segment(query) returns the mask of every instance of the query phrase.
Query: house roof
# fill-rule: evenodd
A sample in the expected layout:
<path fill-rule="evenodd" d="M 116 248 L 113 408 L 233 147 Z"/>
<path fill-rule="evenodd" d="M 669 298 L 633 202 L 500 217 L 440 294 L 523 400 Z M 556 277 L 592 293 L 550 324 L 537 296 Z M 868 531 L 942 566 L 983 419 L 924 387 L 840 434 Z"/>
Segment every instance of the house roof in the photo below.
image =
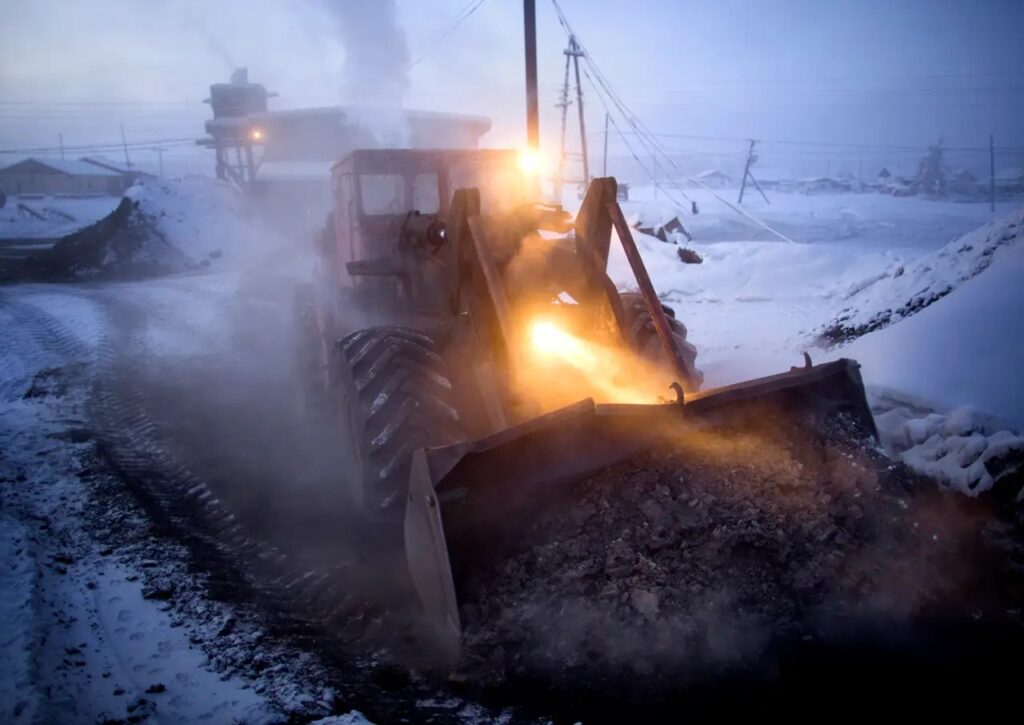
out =
<path fill-rule="evenodd" d="M 60 173 L 73 176 L 104 176 L 119 177 L 119 173 L 84 161 L 74 160 L 31 157 L 12 164 L 1 169 L 2 172 L 9 172 L 24 164 L 35 163 L 49 168 Z"/>
<path fill-rule="evenodd" d="M 716 169 L 709 169 L 696 174 L 696 178 L 717 178 L 732 179 L 729 176 L 720 170 Z"/>
<path fill-rule="evenodd" d="M 1018 167 L 1003 168 L 995 174 L 995 179 L 1003 181 L 1019 181 L 1024 179 L 1024 168 Z"/>
<path fill-rule="evenodd" d="M 760 181 L 769 181 L 776 182 L 793 180 L 794 176 L 786 170 L 779 168 L 755 165 L 751 168 L 751 172 L 756 179 Z"/>
<path fill-rule="evenodd" d="M 80 158 L 80 161 L 102 168 L 116 172 L 120 174 L 139 173 L 138 169 L 133 167 L 127 166 L 104 156 L 95 156 L 93 157 L 88 156 Z"/>

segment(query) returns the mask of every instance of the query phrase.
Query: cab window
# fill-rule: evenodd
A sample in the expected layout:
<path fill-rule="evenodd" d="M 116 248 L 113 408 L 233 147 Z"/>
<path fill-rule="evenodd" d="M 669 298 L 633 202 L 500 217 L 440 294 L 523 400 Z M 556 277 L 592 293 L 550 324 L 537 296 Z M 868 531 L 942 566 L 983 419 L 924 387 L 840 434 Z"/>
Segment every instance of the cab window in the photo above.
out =
<path fill-rule="evenodd" d="M 398 174 L 364 174 L 359 177 L 361 206 L 364 214 L 371 215 L 395 215 L 402 214 L 407 212 L 404 196 L 405 184 L 403 176 Z"/>

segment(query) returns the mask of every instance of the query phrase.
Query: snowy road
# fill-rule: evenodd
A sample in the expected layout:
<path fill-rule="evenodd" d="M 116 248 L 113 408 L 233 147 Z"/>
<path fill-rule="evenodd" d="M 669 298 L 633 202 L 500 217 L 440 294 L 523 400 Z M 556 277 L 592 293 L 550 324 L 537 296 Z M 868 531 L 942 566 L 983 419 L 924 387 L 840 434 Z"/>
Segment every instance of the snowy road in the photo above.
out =
<path fill-rule="evenodd" d="M 405 679 L 382 690 L 369 652 L 329 651 L 337 641 L 312 632 L 281 600 L 325 598 L 344 611 L 353 594 L 344 591 L 347 532 L 339 519 L 337 476 L 328 483 L 308 436 L 289 435 L 285 355 L 280 300 L 253 298 L 239 274 L 182 277 L 134 284 L 11 287 L 0 290 L 0 371 L 0 547 L 7 565 L 0 576 L 0 618 L 5 624 L 0 650 L 0 709 L 5 720 L 17 722 L 90 722 L 134 718 L 168 722 L 270 722 L 347 714 L 353 702 L 370 702 L 381 718 L 436 711 L 441 721 L 473 722 L 486 711 Z M 252 561 L 268 562 L 257 574 Z"/>

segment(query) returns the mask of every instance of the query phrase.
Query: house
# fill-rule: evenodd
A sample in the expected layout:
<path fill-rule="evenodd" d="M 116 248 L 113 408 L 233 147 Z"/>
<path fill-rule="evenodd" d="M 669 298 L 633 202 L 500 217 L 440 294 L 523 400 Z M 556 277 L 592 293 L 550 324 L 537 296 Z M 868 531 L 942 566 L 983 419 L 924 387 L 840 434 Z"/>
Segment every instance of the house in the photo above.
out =
<path fill-rule="evenodd" d="M 883 186 L 887 185 L 893 181 L 893 174 L 889 171 L 887 167 L 883 167 L 877 174 L 877 180 L 879 184 Z"/>
<path fill-rule="evenodd" d="M 696 174 L 695 179 L 701 185 L 711 188 L 719 189 L 734 186 L 732 178 L 720 170 L 714 169 L 709 169 Z"/>
<path fill-rule="evenodd" d="M 134 166 L 122 164 L 106 157 L 102 156 L 95 157 L 82 157 L 80 160 L 86 163 L 94 165 L 120 174 L 124 180 L 124 184 L 126 188 L 130 186 L 140 179 L 154 178 L 152 174 L 142 171 Z"/>
<path fill-rule="evenodd" d="M 1024 192 L 1024 171 L 1021 167 L 1003 168 L 995 174 L 994 181 L 995 189 L 997 193 L 1019 193 Z"/>
<path fill-rule="evenodd" d="M 793 191 L 798 187 L 793 174 L 784 169 L 773 167 L 764 167 L 756 165 L 749 171 L 763 189 L 773 189 L 783 191 Z"/>
<path fill-rule="evenodd" d="M 977 177 L 970 170 L 964 169 L 954 170 L 949 174 L 947 184 L 947 190 L 951 193 L 961 195 L 972 195 L 978 192 L 979 184 Z"/>
<path fill-rule="evenodd" d="M 38 194 L 43 195 L 120 195 L 126 187 L 124 178 L 118 172 L 78 160 L 39 158 L 28 158 L 0 168 L 0 189 L 10 195 Z"/>
<path fill-rule="evenodd" d="M 805 194 L 830 193 L 838 193 L 851 191 L 851 185 L 847 182 L 828 176 L 820 176 L 801 179 L 798 183 L 798 187 L 801 192 Z"/>

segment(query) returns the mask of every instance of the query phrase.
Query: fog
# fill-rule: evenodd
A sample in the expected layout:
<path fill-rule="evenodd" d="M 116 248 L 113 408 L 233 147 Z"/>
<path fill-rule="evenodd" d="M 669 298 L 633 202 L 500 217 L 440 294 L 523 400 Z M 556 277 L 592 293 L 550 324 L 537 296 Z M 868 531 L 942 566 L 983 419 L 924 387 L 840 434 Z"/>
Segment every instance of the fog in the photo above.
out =
<path fill-rule="evenodd" d="M 584 45 L 622 97 L 652 130 L 663 134 L 670 151 L 711 166 L 742 155 L 747 137 L 763 139 L 762 164 L 824 172 L 863 163 L 914 164 L 922 147 L 941 137 L 954 149 L 951 164 L 983 167 L 990 132 L 1003 152 L 997 166 L 1021 165 L 1024 47 L 1019 41 L 1024 5 L 1014 0 L 910 0 L 869 2 L 650 0 L 628 3 L 605 0 L 562 0 L 562 6 Z M 248 66 L 251 78 L 279 94 L 271 108 L 339 104 L 402 104 L 407 108 L 473 113 L 494 119 L 487 146 L 521 145 L 524 134 L 522 3 L 511 0 L 453 0 L 377 2 L 235 0 L 213 3 L 191 0 L 157 4 L 110 0 L 74 4 L 55 0 L 8 3 L 0 30 L 0 150 L 56 147 L 59 132 L 68 146 L 118 142 L 122 122 L 129 140 L 199 137 L 210 109 L 201 103 L 211 82 L 225 81 L 233 66 Z M 537 2 L 542 144 L 554 150 L 558 139 L 557 103 L 567 40 L 549 0 Z M 592 161 L 598 169 L 604 110 L 584 78 Z M 167 154 L 172 170 L 210 170 L 209 153 L 182 143 Z M 624 145 L 615 137 L 610 140 L 612 167 L 629 159 Z M 155 153 L 137 152 L 138 163 L 155 165 Z M 469 8 L 476 9 L 452 30 L 453 21 Z"/>

